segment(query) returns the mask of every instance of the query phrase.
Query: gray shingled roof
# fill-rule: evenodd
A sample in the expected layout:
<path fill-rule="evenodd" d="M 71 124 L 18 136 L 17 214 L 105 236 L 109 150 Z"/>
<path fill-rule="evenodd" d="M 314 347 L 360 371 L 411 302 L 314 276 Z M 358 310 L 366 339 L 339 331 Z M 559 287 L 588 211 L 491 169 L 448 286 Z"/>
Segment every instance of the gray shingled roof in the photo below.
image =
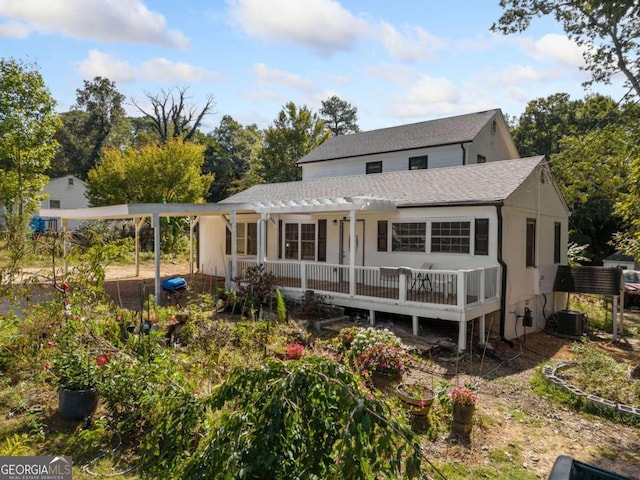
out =
<path fill-rule="evenodd" d="M 364 175 L 333 177 L 304 181 L 257 185 L 224 200 L 219 203 L 242 203 L 294 201 L 344 197 L 365 196 L 397 201 L 399 206 L 497 202 L 508 198 L 543 160 L 545 156 L 537 156 L 521 159 L 498 161 L 471 165 Z"/>
<path fill-rule="evenodd" d="M 300 159 L 297 164 L 364 155 L 451 144 L 454 143 L 472 141 L 480 131 L 501 110 L 495 109 L 486 111 L 405 125 L 333 137 Z"/>

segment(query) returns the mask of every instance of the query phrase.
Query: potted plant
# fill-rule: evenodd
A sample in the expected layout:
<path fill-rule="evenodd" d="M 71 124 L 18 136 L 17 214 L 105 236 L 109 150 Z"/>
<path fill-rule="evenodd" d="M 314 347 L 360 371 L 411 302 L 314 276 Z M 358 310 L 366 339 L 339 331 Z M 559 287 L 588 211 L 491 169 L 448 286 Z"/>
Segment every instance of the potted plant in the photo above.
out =
<path fill-rule="evenodd" d="M 434 391 L 429 387 L 416 383 L 400 383 L 396 388 L 396 394 L 403 406 L 407 409 L 409 413 L 415 416 L 426 416 L 428 413 L 434 401 Z"/>
<path fill-rule="evenodd" d="M 384 390 L 401 380 L 406 370 L 409 361 L 409 357 L 403 348 L 382 343 L 378 343 L 362 351 L 355 359 L 356 365 L 359 370 L 366 380 L 370 380 L 376 388 Z"/>
<path fill-rule="evenodd" d="M 477 395 L 471 387 L 458 385 L 450 392 L 450 397 L 452 409 L 453 423 L 453 431 L 457 433 L 470 433 L 472 426 L 472 421 L 477 399 Z"/>
<path fill-rule="evenodd" d="M 55 380 L 58 389 L 59 413 L 66 419 L 81 420 L 92 414 L 98 406 L 98 394 L 96 385 L 100 369 L 109 362 L 109 353 L 94 353 L 82 336 L 83 328 L 83 320 L 79 319 L 75 320 L 68 319 L 57 340 L 46 345 L 53 350 L 51 361 L 45 364 L 45 368 Z"/>

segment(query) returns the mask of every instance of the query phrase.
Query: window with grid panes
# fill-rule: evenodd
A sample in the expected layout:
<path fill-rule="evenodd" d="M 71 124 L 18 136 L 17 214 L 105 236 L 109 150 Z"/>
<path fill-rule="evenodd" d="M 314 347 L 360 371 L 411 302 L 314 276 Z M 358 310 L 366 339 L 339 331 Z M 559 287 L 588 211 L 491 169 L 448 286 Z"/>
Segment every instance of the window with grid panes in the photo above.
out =
<path fill-rule="evenodd" d="M 452 222 L 433 222 L 431 234 L 431 252 L 457 253 L 469 253 L 470 249 L 470 222 L 466 221 L 456 221 Z"/>
<path fill-rule="evenodd" d="M 406 223 L 392 223 L 392 251 L 397 252 L 425 252 L 426 244 L 426 223 L 422 222 L 410 222 Z"/>
<path fill-rule="evenodd" d="M 301 260 L 315 260 L 315 224 L 301 224 Z"/>
<path fill-rule="evenodd" d="M 295 224 L 287 223 L 285 226 L 285 259 L 299 259 L 299 225 Z"/>

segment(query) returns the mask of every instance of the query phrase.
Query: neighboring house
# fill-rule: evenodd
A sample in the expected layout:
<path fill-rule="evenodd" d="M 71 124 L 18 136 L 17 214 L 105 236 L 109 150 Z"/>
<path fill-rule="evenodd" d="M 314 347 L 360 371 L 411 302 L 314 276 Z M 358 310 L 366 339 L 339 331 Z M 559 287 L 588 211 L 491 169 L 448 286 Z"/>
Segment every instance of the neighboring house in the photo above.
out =
<path fill-rule="evenodd" d="M 529 331 L 544 329 L 545 317 L 563 303 L 552 292 L 557 264 L 566 264 L 568 210 L 544 156 L 520 159 L 499 109 L 469 115 L 335 137 L 301 159 L 303 181 L 255 186 L 216 204 L 217 212 L 200 217 L 200 264 L 204 274 L 225 274 L 228 280 L 241 276 L 247 267 L 260 262 L 276 275 L 278 287 L 287 296 L 300 298 L 305 290 L 313 290 L 337 305 L 367 310 L 373 323 L 377 311 L 411 316 L 415 335 L 420 323 L 435 319 L 459 322 L 459 350 L 466 349 L 468 322 L 477 319 L 480 342 L 484 342 L 487 328 L 498 331 L 504 340 L 521 336 L 530 321 Z"/>
<path fill-rule="evenodd" d="M 88 207 L 88 200 L 85 195 L 86 189 L 86 184 L 78 178 L 72 175 L 66 175 L 66 176 L 50 179 L 41 192 L 46 195 L 39 208 L 52 210 L 61 209 L 71 209 L 84 208 Z M 62 228 L 60 218 L 55 216 L 41 217 L 50 224 L 50 228 L 57 230 Z M 67 229 L 76 229 L 81 222 L 77 220 L 69 220 Z"/>
<path fill-rule="evenodd" d="M 621 268 L 627 270 L 638 270 L 640 266 L 633 256 L 628 255 L 621 251 L 619 251 L 603 259 L 603 266 L 606 267 L 617 268 L 615 267 Z"/>

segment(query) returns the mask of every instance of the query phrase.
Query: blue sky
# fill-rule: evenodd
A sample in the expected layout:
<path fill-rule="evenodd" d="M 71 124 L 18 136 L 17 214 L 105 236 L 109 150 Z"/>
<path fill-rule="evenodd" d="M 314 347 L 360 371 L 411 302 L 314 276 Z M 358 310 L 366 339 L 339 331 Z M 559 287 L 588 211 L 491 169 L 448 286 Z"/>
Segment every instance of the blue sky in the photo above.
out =
<path fill-rule="evenodd" d="M 101 76 L 114 80 L 120 92 L 144 106 L 146 92 L 157 93 L 163 88 L 188 87 L 194 104 L 203 104 L 210 93 L 216 100 L 216 113 L 207 118 L 203 128 L 207 132 L 215 128 L 226 113 L 243 124 L 255 123 L 262 129 L 270 124 L 287 101 L 318 110 L 323 99 L 335 94 L 357 107 L 360 128 L 366 130 L 500 107 L 505 114 L 520 116 L 529 100 L 567 91 L 575 100 L 586 95 L 581 83 L 588 77 L 578 69 L 582 63 L 581 50 L 565 36 L 560 25 L 549 19 L 537 19 L 526 33 L 504 37 L 488 30 L 502 13 L 497 0 L 219 0 L 215 1 L 193 0 L 178 2 L 166 0 L 0 0 L 0 45 L 2 56 L 36 62 L 61 112 L 69 109 L 83 80 Z M 612 87 L 596 86 L 593 91 L 622 98 L 622 79 L 615 79 Z"/>

